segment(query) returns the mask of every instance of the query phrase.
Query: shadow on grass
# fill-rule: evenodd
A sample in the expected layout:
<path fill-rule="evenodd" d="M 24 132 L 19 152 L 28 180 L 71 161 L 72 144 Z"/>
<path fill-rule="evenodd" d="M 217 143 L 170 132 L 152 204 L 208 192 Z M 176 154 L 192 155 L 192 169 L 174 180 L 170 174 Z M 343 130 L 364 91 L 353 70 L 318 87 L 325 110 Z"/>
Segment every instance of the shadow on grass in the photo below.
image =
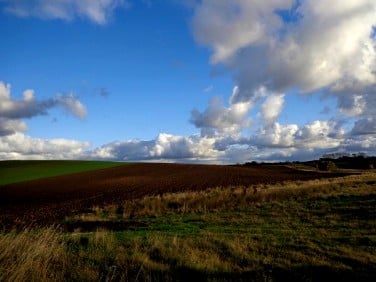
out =
<path fill-rule="evenodd" d="M 155 278 L 162 278 L 158 281 L 172 280 L 171 281 L 242 281 L 350 281 L 374 281 L 376 276 L 376 269 L 374 265 L 367 269 L 339 270 L 324 266 L 319 267 L 315 266 L 305 266 L 297 268 L 286 269 L 278 268 L 274 268 L 271 266 L 267 266 L 259 271 L 235 273 L 236 272 L 221 272 L 209 273 L 189 268 L 182 267 L 173 269 L 171 273 L 162 273 L 160 272 L 150 275 Z"/>
<path fill-rule="evenodd" d="M 149 226 L 147 224 L 139 221 L 82 221 L 71 221 L 63 223 L 60 227 L 62 232 L 72 232 L 76 231 L 85 232 L 94 232 L 98 230 L 116 231 L 135 230 Z"/>

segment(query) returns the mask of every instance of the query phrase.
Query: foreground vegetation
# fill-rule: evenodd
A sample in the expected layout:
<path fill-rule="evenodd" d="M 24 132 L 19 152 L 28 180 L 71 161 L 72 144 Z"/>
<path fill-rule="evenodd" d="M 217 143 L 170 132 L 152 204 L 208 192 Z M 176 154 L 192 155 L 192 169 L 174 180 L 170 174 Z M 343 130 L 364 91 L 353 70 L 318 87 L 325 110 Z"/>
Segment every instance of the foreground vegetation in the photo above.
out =
<path fill-rule="evenodd" d="M 0 185 L 2 185 L 19 182 L 43 178 L 87 171 L 106 168 L 125 164 L 124 163 L 114 162 L 92 161 L 0 161 Z"/>
<path fill-rule="evenodd" d="M 109 281 L 190 281 L 194 279 L 201 281 L 280 281 L 285 279 L 300 281 L 331 281 L 335 279 L 342 281 L 374 281 L 376 273 L 376 173 L 365 174 L 334 179 L 241 187 L 218 188 L 205 191 L 168 194 L 129 201 L 117 206 L 96 207 L 84 214 L 66 219 L 59 227 L 43 229 L 31 229 L 20 232 L 4 233 L 0 235 L 0 280 L 28 280 L 61 281 L 65 280 L 88 281 L 94 280 Z"/>

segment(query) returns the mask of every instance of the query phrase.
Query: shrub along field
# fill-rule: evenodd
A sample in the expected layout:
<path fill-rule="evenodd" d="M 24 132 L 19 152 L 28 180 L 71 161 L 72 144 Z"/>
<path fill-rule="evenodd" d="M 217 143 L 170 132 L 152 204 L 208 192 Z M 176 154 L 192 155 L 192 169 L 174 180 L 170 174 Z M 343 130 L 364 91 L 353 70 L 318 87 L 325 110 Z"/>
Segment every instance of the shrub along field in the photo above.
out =
<path fill-rule="evenodd" d="M 250 186 L 228 186 L 199 191 L 189 191 L 152 195 L 103 206 L 93 206 L 84 213 L 67 216 L 60 226 L 28 229 L 23 231 L 3 232 L 0 236 L 0 280 L 85 281 L 253 281 L 374 281 L 376 273 L 376 175 L 373 171 L 362 174 L 329 179 L 288 181 L 269 184 L 261 183 Z"/>

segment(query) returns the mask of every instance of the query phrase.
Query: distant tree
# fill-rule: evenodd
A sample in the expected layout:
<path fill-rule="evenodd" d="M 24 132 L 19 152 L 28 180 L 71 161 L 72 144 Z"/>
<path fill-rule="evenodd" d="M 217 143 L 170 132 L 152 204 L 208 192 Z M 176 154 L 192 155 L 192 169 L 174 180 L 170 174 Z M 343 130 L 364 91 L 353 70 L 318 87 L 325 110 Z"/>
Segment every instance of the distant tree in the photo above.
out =
<path fill-rule="evenodd" d="M 331 171 L 337 169 L 337 168 L 336 164 L 332 161 L 328 160 L 320 160 L 318 164 L 318 166 L 319 170 L 326 171 Z"/>

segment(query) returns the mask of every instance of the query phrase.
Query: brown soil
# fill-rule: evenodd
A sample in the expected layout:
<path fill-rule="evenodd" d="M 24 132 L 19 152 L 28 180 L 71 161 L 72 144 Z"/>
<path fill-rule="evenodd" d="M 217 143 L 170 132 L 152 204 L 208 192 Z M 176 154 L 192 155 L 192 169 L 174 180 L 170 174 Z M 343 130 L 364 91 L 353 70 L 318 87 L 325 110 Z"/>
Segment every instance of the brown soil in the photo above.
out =
<path fill-rule="evenodd" d="M 42 179 L 0 186 L 0 226 L 5 229 L 29 226 L 34 224 L 41 225 L 56 224 L 67 216 L 85 211 L 96 205 L 100 206 L 121 203 L 126 200 L 140 198 L 147 195 L 156 195 L 170 192 L 193 191 L 222 186 L 252 185 L 262 183 L 272 183 L 289 180 L 306 180 L 319 178 L 336 177 L 340 174 L 301 171 L 282 166 L 261 165 L 248 167 L 234 166 L 204 165 L 138 163 L 105 169 Z"/>

